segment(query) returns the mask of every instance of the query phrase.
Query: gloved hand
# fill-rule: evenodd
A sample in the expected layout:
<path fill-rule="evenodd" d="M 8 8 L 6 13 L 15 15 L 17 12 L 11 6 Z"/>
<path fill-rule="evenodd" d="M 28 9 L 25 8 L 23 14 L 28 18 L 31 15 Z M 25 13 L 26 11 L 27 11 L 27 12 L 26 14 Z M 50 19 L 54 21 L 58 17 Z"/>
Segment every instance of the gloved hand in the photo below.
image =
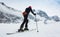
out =
<path fill-rule="evenodd" d="M 36 15 L 35 13 L 34 15 Z"/>

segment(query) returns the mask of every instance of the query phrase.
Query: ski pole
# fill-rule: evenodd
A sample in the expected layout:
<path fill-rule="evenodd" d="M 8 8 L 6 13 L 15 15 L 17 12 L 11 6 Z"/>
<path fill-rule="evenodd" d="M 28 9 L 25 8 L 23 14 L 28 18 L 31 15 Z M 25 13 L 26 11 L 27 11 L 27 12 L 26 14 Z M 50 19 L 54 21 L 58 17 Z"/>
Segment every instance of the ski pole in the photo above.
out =
<path fill-rule="evenodd" d="M 37 22 L 36 15 L 35 15 L 36 27 L 37 32 L 40 32 L 38 30 L 38 26 Z"/>

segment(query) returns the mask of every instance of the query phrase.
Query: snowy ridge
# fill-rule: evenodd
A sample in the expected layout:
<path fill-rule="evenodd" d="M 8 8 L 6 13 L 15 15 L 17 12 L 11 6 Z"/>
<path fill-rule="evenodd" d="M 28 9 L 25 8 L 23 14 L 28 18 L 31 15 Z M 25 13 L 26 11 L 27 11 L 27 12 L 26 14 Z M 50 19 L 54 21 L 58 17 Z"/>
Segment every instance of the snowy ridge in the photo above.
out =
<path fill-rule="evenodd" d="M 22 19 L 22 14 L 20 12 L 22 11 L 18 12 L 20 11 L 14 9 L 14 8 L 9 7 L 2 2 L 0 2 L 0 23 L 18 23 L 20 19 L 21 21 Z"/>
<path fill-rule="evenodd" d="M 46 25 L 47 23 L 47 21 L 50 20 L 51 21 L 52 20 L 58 22 L 60 22 L 60 17 L 59 17 L 56 15 L 52 16 L 48 16 L 47 13 L 41 10 L 37 10 L 36 13 L 37 11 L 37 15 L 39 15 L 41 19 L 39 20 L 41 20 L 45 19 L 44 22 Z M 42 18 L 43 16 L 43 19 Z"/>
<path fill-rule="evenodd" d="M 4 13 L 0 11 L 0 23 L 18 23 L 20 21 L 17 21 L 22 19 L 22 18 L 15 15 L 11 15 L 11 14 Z"/>
<path fill-rule="evenodd" d="M 0 3 L 0 4 L 11 10 L 15 11 L 19 11 L 11 7 L 8 7 L 5 3 L 1 2 Z"/>
<path fill-rule="evenodd" d="M 0 2 L 0 11 L 6 13 L 10 14 L 14 15 L 12 14 L 19 16 L 21 16 L 21 12 L 20 14 L 21 11 L 19 11 L 13 8 L 9 7 L 2 2 Z"/>

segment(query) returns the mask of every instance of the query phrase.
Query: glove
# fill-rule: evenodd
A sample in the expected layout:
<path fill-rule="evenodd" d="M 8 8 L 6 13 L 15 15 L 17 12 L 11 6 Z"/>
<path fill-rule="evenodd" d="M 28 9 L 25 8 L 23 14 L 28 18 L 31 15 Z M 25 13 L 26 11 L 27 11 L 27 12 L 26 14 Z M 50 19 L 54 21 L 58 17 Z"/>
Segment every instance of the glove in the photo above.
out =
<path fill-rule="evenodd" d="M 34 15 L 36 15 L 35 13 Z"/>

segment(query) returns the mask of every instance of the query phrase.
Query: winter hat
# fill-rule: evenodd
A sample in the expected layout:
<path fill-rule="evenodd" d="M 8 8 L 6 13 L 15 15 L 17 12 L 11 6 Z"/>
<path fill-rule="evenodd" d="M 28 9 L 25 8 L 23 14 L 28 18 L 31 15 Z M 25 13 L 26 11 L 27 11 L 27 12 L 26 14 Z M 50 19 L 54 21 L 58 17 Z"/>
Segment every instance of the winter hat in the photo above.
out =
<path fill-rule="evenodd" d="M 32 8 L 30 5 L 29 8 Z"/>

